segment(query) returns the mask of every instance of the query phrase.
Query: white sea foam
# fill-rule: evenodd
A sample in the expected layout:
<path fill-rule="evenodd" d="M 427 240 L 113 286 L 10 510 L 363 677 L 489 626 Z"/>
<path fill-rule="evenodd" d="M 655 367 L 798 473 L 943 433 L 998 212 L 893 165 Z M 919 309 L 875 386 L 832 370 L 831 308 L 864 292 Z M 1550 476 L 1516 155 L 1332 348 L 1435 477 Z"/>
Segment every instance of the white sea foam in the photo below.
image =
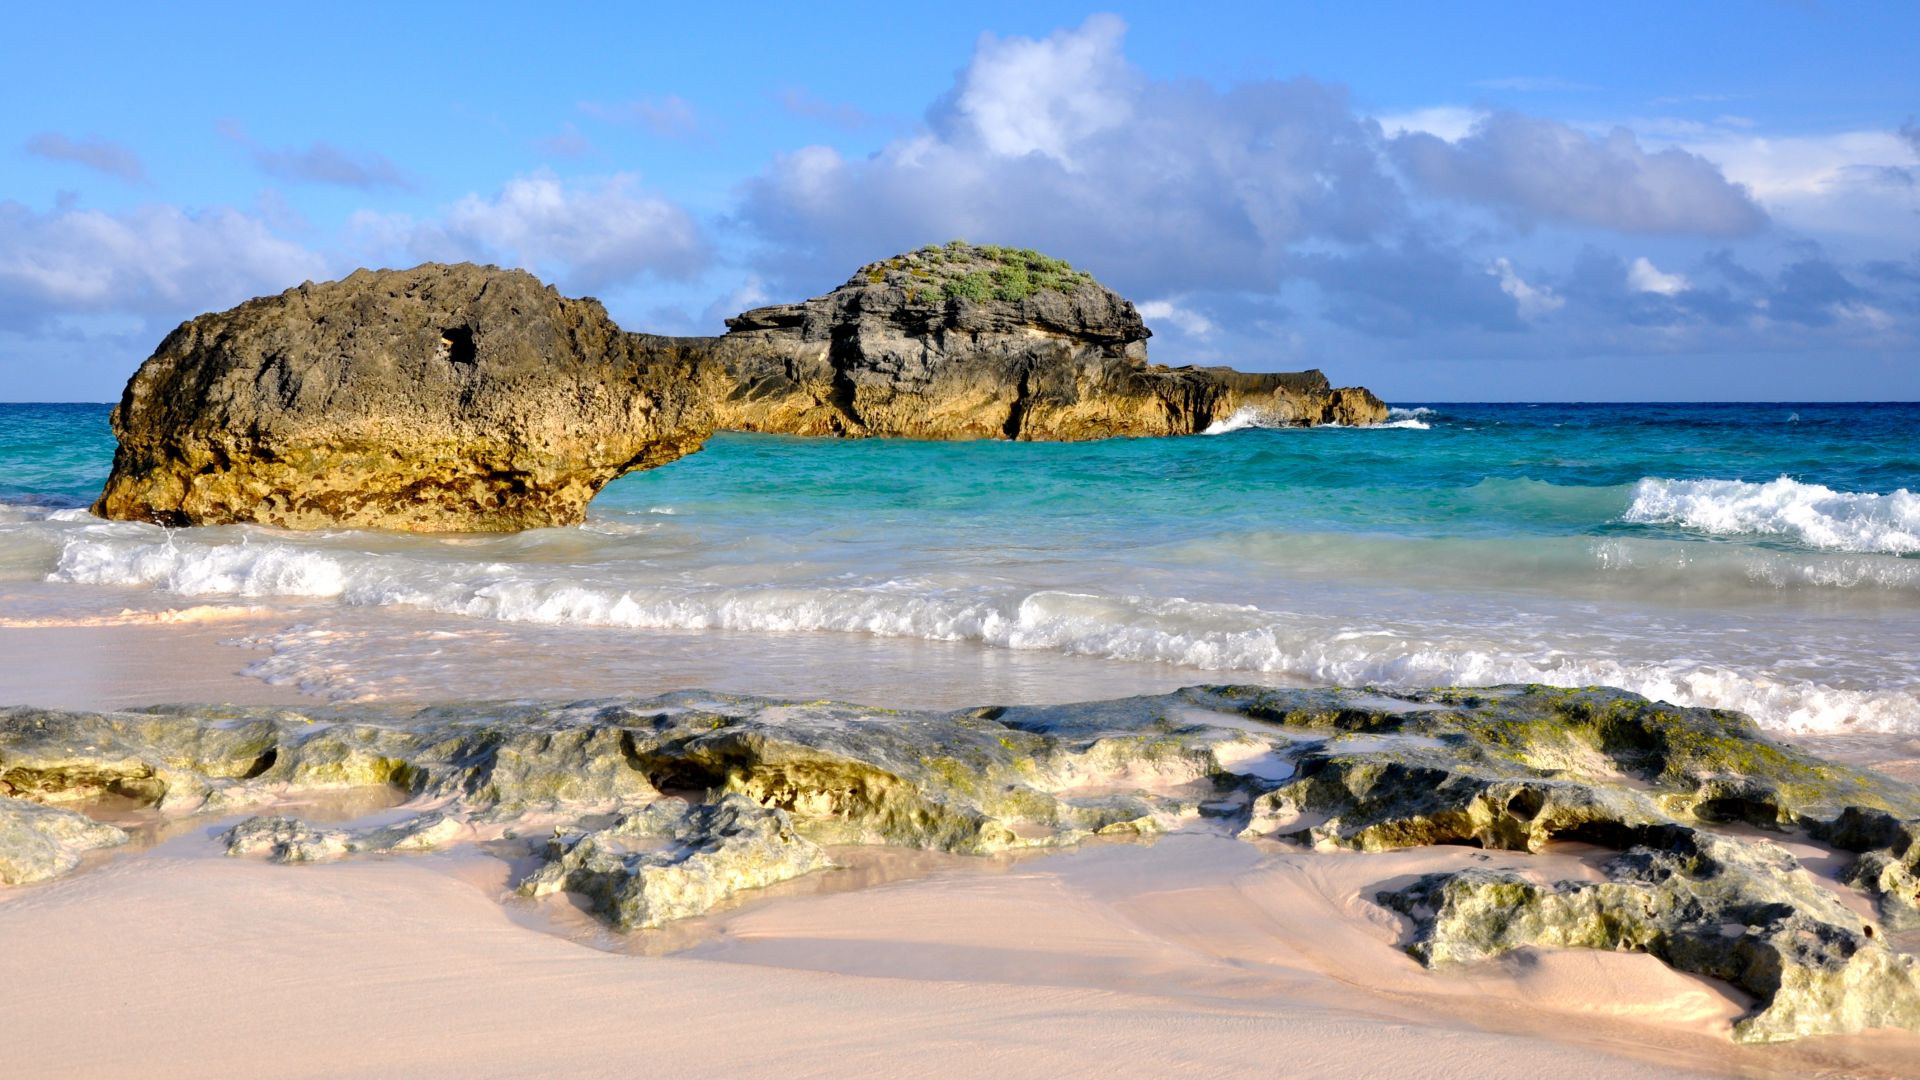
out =
<path fill-rule="evenodd" d="M 1900 554 L 1920 553 L 1920 497 L 1903 488 L 1888 494 L 1838 492 L 1822 485 L 1802 483 L 1784 476 L 1765 484 L 1731 480 L 1686 480 L 1649 478 L 1639 481 L 1623 521 L 1644 524 L 1670 524 L 1718 535 L 1761 535 L 1786 537 L 1813 548 L 1846 552 Z"/>
<path fill-rule="evenodd" d="M 1271 415 L 1262 410 L 1251 407 L 1241 407 L 1225 418 L 1215 421 L 1202 431 L 1202 435 L 1219 435 L 1250 428 L 1274 426 Z"/>
<path fill-rule="evenodd" d="M 326 550 L 276 540 L 208 545 L 123 535 L 71 538 L 53 575 L 56 580 L 96 585 L 145 586 L 193 596 L 320 597 L 355 606 L 397 606 L 506 623 L 670 630 L 825 631 L 944 641 L 1273 676 L 1319 683 L 1397 686 L 1539 682 L 1557 685 L 1609 684 L 1677 703 L 1740 709 L 1774 729 L 1807 732 L 1920 730 L 1920 696 L 1907 689 L 1871 691 L 1690 660 L 1638 661 L 1606 648 L 1583 650 L 1506 630 L 1391 618 L 1357 619 L 1347 612 L 1300 613 L 1250 605 L 978 583 L 942 589 L 923 582 L 833 586 L 810 582 L 783 585 L 631 584 L 573 568 L 425 558 L 420 555 Z"/>
<path fill-rule="evenodd" d="M 1290 426 L 1275 422 L 1271 412 L 1252 406 L 1243 406 L 1224 418 L 1214 422 L 1199 433 L 1205 435 L 1219 435 L 1252 428 L 1272 428 Z M 1432 410 L 1424 408 L 1410 410 L 1395 408 L 1389 410 L 1389 421 L 1370 426 L 1371 428 L 1428 430 L 1431 424 L 1420 418 L 1432 415 Z M 1348 425 L 1336 424 L 1317 425 L 1326 428 L 1342 428 Z"/>

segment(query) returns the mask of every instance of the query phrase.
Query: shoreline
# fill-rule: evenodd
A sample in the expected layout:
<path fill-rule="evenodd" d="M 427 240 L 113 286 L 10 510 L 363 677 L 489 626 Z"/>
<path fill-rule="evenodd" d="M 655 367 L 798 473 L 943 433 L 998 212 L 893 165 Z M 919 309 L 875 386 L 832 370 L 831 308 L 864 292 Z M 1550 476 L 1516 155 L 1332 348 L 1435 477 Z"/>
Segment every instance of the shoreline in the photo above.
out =
<path fill-rule="evenodd" d="M 1819 1071 L 1897 1077 L 1920 1037 L 1880 1033 L 1761 1047 L 1733 1045 L 1716 1028 L 1745 1008 L 1738 995 L 1639 955 L 1552 949 L 1466 972 L 1428 972 L 1401 953 L 1389 919 L 1354 917 L 1354 888 L 1480 857 L 1536 865 L 1541 857 L 1434 848 L 1384 855 L 1255 849 L 1232 840 L 1186 837 L 1085 847 L 1004 861 L 963 857 L 878 884 L 749 897 L 705 918 L 664 955 L 623 955 L 580 936 L 577 915 L 557 897 L 539 904 L 505 896 L 506 863 L 471 851 L 287 866 L 224 858 L 203 827 L 59 881 L 0 894 L 0 928 L 23 971 L 60 971 L 60 980 L 7 980 L 0 1008 L 37 1037 L 14 1048 L 12 1064 L 29 1075 L 93 1075 L 135 1069 L 157 1077 L 208 1073 L 469 1075 L 480 1059 L 491 1074 L 627 1075 L 638 1068 L 785 1076 L 920 1069 L 1006 1075 L 1290 1072 L 1318 1075 L 1534 1075 L 1554 1067 L 1585 1076 L 1717 1076 Z M 127 957 L 166 975 L 158 993 L 129 980 Z M 262 1038 L 256 1017 L 295 1018 Z M 114 1003 L 116 1022 L 99 1024 L 100 1003 Z"/>
<path fill-rule="evenodd" d="M 1430 871 L 1507 864 L 1531 876 L 1593 877 L 1594 854 L 1569 848 L 1531 856 L 1439 846 L 1360 855 L 1178 832 L 1149 843 L 1096 840 L 1057 850 L 980 857 L 882 849 L 842 854 L 854 866 L 749 892 L 694 920 L 622 936 L 558 896 L 536 903 L 510 894 L 510 864 L 469 843 L 434 854 L 371 856 L 297 867 L 221 857 L 212 816 L 170 819 L 150 849 L 96 852 L 69 877 L 0 891 L 0 938 L 29 943 L 16 962 L 60 978 L 18 981 L 0 994 L 0 1007 L 46 1037 L 46 1057 L 15 1056 L 34 1075 L 85 1075 L 139 1068 L 160 1077 L 196 1072 L 469 1074 L 480 1056 L 501 1073 L 532 1074 L 591 1059 L 590 1076 L 669 1066 L 761 1076 L 950 1067 L 957 1054 L 997 1074 L 1236 1072 L 1284 1067 L 1321 1075 L 1532 1075 L 1554 1065 L 1585 1075 L 1739 1075 L 1816 1072 L 1895 1077 L 1920 1051 L 1920 1036 L 1885 1031 L 1767 1046 L 1735 1045 L 1725 1032 L 1752 1000 L 1642 954 L 1530 948 L 1466 970 L 1429 971 L 1403 952 L 1405 926 L 1368 897 Z M 0 625 L 2 699 L 34 685 L 69 696 L 63 708 L 117 708 L 197 698 L 238 704 L 324 706 L 325 700 L 240 673 L 257 656 L 228 642 L 287 622 L 285 612 L 155 597 L 152 604 Z M 1910 780 L 1920 777 L 1920 741 L 1909 737 L 1770 737 Z M 267 1058 L 234 1016 L 300 1015 L 299 1035 L 277 1030 Z M 173 973 L 165 994 L 128 994 L 126 958 Z M 327 821 L 369 809 L 347 798 L 333 811 L 291 806 L 304 820 Z M 110 1033 L 82 1028 L 102 1000 L 121 1010 Z M 96 657 L 77 679 L 72 658 Z"/>
<path fill-rule="evenodd" d="M 0 618 L 0 704 L 87 711 L 139 708 L 165 704 L 277 705 L 320 708 L 341 702 L 299 685 L 271 683 L 243 669 L 271 656 L 267 646 L 236 641 L 249 635 L 269 636 L 301 621 L 297 613 L 235 603 L 195 604 L 191 598 L 153 597 L 143 609 L 133 594 L 111 598 L 75 616 Z M 806 670 L 803 656 L 747 677 L 694 656 L 639 658 L 647 666 L 666 666 L 638 684 L 618 670 L 545 672 L 553 686 L 540 685 L 537 665 L 523 658 L 513 680 L 534 679 L 529 693 L 509 694 L 455 691 L 446 677 L 419 687 L 414 696 L 343 700 L 396 711 L 489 698 L 576 700 L 697 688 L 721 692 L 837 700 L 880 707 L 953 708 L 994 699 L 991 688 L 1001 684 L 1018 704 L 1064 704 L 1117 696 L 1167 693 L 1187 686 L 1260 681 L 1254 673 L 1209 671 L 1161 665 L 1091 665 L 1049 685 L 1053 693 L 1033 693 L 1033 684 L 1071 667 L 1077 658 L 983 650 L 968 644 L 877 637 L 860 643 L 870 647 L 866 669 L 854 676 L 813 671 L 814 682 L 795 688 L 789 678 Z M 1869 732 L 1806 734 L 1764 731 L 1767 738 L 1855 767 L 1874 769 L 1896 780 L 1920 785 L 1920 735 Z M 979 681 L 990 687 L 986 696 L 914 682 L 909 674 L 931 663 L 953 668 L 996 661 L 1003 669 L 1032 664 L 1036 672 L 1009 678 L 1006 672 L 983 672 Z M 654 638 L 732 637 L 751 640 L 755 635 L 710 631 Z M 16 582 L 1 595 L 19 597 L 58 586 L 23 588 Z M 369 623 L 397 618 L 392 612 L 372 612 Z M 420 617 L 423 627 L 446 620 Z M 844 635 L 831 643 L 844 648 Z"/>

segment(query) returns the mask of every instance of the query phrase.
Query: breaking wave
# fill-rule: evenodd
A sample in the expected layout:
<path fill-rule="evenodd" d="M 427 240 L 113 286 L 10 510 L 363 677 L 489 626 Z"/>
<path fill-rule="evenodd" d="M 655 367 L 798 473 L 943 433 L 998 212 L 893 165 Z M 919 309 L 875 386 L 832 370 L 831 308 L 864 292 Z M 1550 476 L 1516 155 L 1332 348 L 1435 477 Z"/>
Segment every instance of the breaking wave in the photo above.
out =
<path fill-rule="evenodd" d="M 1886 494 L 1840 492 L 1819 484 L 1802 483 L 1784 476 L 1764 484 L 1733 480 L 1686 480 L 1649 478 L 1639 481 L 1623 520 L 1631 523 L 1673 525 L 1715 535 L 1750 535 L 1783 537 L 1812 548 L 1845 552 L 1905 555 L 1920 553 L 1920 497 L 1905 488 Z"/>
<path fill-rule="evenodd" d="M 1199 433 L 1205 435 L 1219 435 L 1252 428 L 1277 428 L 1293 426 L 1275 422 L 1271 414 L 1257 407 L 1247 406 L 1237 409 L 1228 416 L 1214 422 Z M 1406 409 L 1391 408 L 1388 421 L 1369 427 L 1378 428 L 1428 430 L 1431 426 L 1425 418 L 1433 416 L 1433 410 L 1425 408 Z M 1348 426 L 1339 424 L 1326 424 L 1319 427 L 1338 428 Z"/>
<path fill-rule="evenodd" d="M 328 598 L 355 606 L 402 606 L 450 615 L 512 623 L 661 630 L 820 631 L 948 641 L 1348 685 L 1413 686 L 1537 682 L 1568 686 L 1610 684 L 1674 703 L 1739 709 L 1777 731 L 1914 731 L 1920 697 L 1906 690 L 1867 691 L 1686 660 L 1646 663 L 1581 655 L 1508 632 L 1399 618 L 1357 619 L 1350 614 L 1277 611 L 1252 605 L 984 584 L 932 590 L 921 580 L 857 585 L 632 585 L 561 567 L 542 573 L 524 564 L 444 561 L 407 554 L 305 548 L 279 541 L 203 546 L 133 536 L 70 539 L 52 576 L 71 583 L 156 588 L 188 596 Z"/>

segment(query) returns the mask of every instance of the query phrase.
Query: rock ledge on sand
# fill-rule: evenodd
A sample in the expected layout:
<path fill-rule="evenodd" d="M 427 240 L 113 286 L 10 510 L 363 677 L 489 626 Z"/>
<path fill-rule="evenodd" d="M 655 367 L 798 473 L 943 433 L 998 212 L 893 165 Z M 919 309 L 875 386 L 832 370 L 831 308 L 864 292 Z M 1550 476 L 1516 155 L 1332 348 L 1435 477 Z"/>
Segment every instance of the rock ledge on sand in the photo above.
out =
<path fill-rule="evenodd" d="M 1408 952 L 1433 967 L 1479 962 L 1520 947 L 1632 950 L 1742 989 L 1756 1001 L 1731 1034 L 1756 1042 L 1920 1024 L 1920 969 L 1869 910 L 1876 902 L 1891 921 L 1909 914 L 1905 885 L 1889 893 L 1888 866 L 1905 865 L 1920 818 L 1920 789 L 1771 743 L 1738 713 L 1672 707 L 1619 691 L 1528 686 L 1395 692 L 1216 686 L 1102 703 L 921 712 L 688 691 L 644 699 L 439 706 L 405 717 L 346 706 L 297 710 L 171 707 L 100 714 L 0 708 L 0 865 L 18 865 L 47 835 L 108 843 L 120 833 L 71 813 L 108 799 L 170 817 L 264 811 L 224 834 L 226 853 L 295 863 L 477 843 L 518 865 L 520 894 L 576 893 L 619 930 L 641 930 L 706 912 L 746 892 L 833 866 L 827 845 L 882 845 L 969 854 L 1069 845 L 1097 835 L 1190 831 L 1361 852 L 1446 844 L 1535 853 L 1564 840 L 1607 848 L 1577 881 L 1471 868 L 1381 886 L 1377 901 L 1409 919 Z M 285 800 L 357 787 L 396 807 L 372 826 L 322 826 L 275 814 Z M 1768 835 L 1827 849 L 1837 880 L 1823 881 Z M 72 867 L 72 852 L 35 862 L 37 878 Z M 40 830 L 23 844 L 9 820 Z"/>

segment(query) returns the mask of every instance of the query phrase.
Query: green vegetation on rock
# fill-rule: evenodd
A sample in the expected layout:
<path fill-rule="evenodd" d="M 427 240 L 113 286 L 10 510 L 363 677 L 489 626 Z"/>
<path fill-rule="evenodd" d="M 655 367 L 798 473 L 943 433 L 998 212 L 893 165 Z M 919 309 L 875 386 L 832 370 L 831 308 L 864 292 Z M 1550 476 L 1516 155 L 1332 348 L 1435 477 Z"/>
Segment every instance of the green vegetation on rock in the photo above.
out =
<path fill-rule="evenodd" d="M 928 245 L 909 253 L 862 267 L 852 282 L 904 288 L 914 301 L 1020 302 L 1047 290 L 1067 294 L 1094 283 L 1093 277 L 1064 261 L 1033 250 L 994 245 L 975 245 L 957 239 L 944 245 Z"/>

